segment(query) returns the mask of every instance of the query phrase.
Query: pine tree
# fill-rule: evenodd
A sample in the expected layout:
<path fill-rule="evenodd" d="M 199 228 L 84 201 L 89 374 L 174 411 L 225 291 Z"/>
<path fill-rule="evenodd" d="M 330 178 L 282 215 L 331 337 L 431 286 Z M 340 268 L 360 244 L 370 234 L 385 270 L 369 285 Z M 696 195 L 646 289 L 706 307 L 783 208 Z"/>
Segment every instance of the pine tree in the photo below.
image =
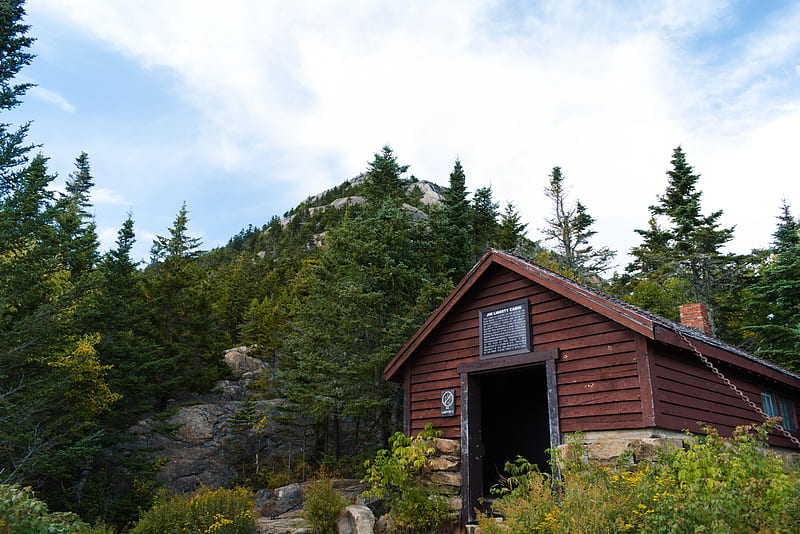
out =
<path fill-rule="evenodd" d="M 142 274 L 137 268 L 138 263 L 130 257 L 135 241 L 134 222 L 130 213 L 119 230 L 115 247 L 102 256 L 98 267 L 101 289 L 97 304 L 98 314 L 96 325 L 102 337 L 98 347 L 98 353 L 102 362 L 110 366 L 109 381 L 113 390 L 123 396 L 109 422 L 113 426 L 125 426 L 132 424 L 132 419 L 147 412 L 152 407 L 155 388 L 159 378 L 165 374 L 173 360 L 163 356 L 154 340 L 151 325 L 151 314 L 142 285 Z"/>
<path fill-rule="evenodd" d="M 772 255 L 749 290 L 748 308 L 754 324 L 745 329 L 756 337 L 755 350 L 756 354 L 795 371 L 800 371 L 800 234 L 798 230 L 800 223 L 790 214 L 790 207 L 784 199 L 774 237 Z"/>
<path fill-rule="evenodd" d="M 84 152 L 75 160 L 76 171 L 70 175 L 66 183 L 66 194 L 59 199 L 57 210 L 63 260 L 66 267 L 75 278 L 91 270 L 99 259 L 96 226 L 92 216 L 89 212 L 91 205 L 89 198 L 89 193 L 94 184 L 90 169 L 88 155 Z"/>
<path fill-rule="evenodd" d="M 521 217 L 512 202 L 507 202 L 504 211 L 501 216 L 496 239 L 496 246 L 502 250 L 515 251 L 522 242 L 525 236 L 524 236 L 527 225 L 520 222 Z"/>
<path fill-rule="evenodd" d="M 431 225 L 434 235 L 438 240 L 437 244 L 447 257 L 446 267 L 451 273 L 451 277 L 454 282 L 460 280 L 473 264 L 470 230 L 470 219 L 471 213 L 465 185 L 465 175 L 460 161 L 457 158 L 449 179 L 449 186 L 444 192 L 442 204 L 435 206 L 430 210 L 430 217 Z"/>
<path fill-rule="evenodd" d="M 380 153 L 375 153 L 373 161 L 368 164 L 365 185 L 365 196 L 372 206 L 376 206 L 386 202 L 401 203 L 407 196 L 406 191 L 407 181 L 400 176 L 408 170 L 408 165 L 398 165 L 397 159 L 389 145 L 385 145 Z"/>
<path fill-rule="evenodd" d="M 490 248 L 495 245 L 498 225 L 498 204 L 494 203 L 492 199 L 492 190 L 490 185 L 489 187 L 479 188 L 474 192 L 471 205 L 470 228 L 472 239 L 472 248 L 473 260 L 476 261 Z"/>
<path fill-rule="evenodd" d="M 34 39 L 27 35 L 29 26 L 21 23 L 25 13 L 22 0 L 7 0 L 0 3 L 0 112 L 10 110 L 18 106 L 21 98 L 32 85 L 31 83 L 15 83 L 15 79 L 21 70 L 31 62 L 35 56 L 28 51 Z M 19 170 L 27 161 L 27 155 L 33 146 L 24 144 L 29 127 L 29 123 L 24 124 L 15 130 L 10 130 L 10 124 L 0 122 L 0 201 L 17 188 L 15 185 Z"/>
<path fill-rule="evenodd" d="M 384 202 L 375 209 L 362 210 L 328 233 L 318 259 L 308 261 L 293 282 L 295 293 L 289 314 L 294 335 L 287 339 L 278 384 L 282 394 L 314 422 L 319 435 L 327 437 L 328 453 L 339 454 L 339 429 L 342 418 L 361 421 L 363 426 L 376 429 L 378 433 L 361 439 L 361 446 L 381 444 L 399 424 L 399 392 L 394 386 L 384 382 L 381 373 L 389 359 L 453 286 L 445 274 L 441 252 L 432 239 L 426 222 L 413 220 L 402 207 L 394 202 Z"/>
<path fill-rule="evenodd" d="M 151 263 L 145 271 L 144 286 L 154 314 L 154 339 L 162 348 L 165 358 L 170 359 L 178 366 L 160 376 L 157 391 L 157 409 L 163 408 L 167 399 L 176 394 L 192 391 L 205 391 L 222 371 L 221 353 L 222 347 L 214 337 L 210 297 L 203 284 L 205 272 L 198 260 L 201 252 L 199 248 L 201 240 L 190 236 L 188 232 L 188 211 L 184 202 L 169 230 L 169 236 L 155 236 L 151 250 Z"/>
<path fill-rule="evenodd" d="M 671 318 L 676 318 L 678 305 L 693 302 L 703 302 L 709 305 L 713 323 L 719 298 L 728 290 L 738 276 L 736 269 L 737 258 L 732 255 L 723 255 L 719 249 L 733 237 L 733 228 L 720 228 L 719 221 L 723 211 L 718 211 L 706 216 L 702 214 L 700 202 L 703 193 L 696 188 L 699 177 L 688 162 L 680 145 L 673 151 L 672 168 L 668 173 L 669 179 L 665 194 L 658 197 L 658 203 L 649 207 L 651 217 L 649 230 L 635 230 L 643 239 L 642 244 L 632 249 L 634 261 L 625 269 L 635 277 L 629 297 L 634 303 Z M 659 220 L 666 222 L 666 227 L 660 227 Z"/>
<path fill-rule="evenodd" d="M 568 275 L 577 277 L 585 280 L 597 275 L 608 269 L 615 253 L 606 247 L 596 249 L 588 242 L 597 232 L 592 229 L 595 220 L 588 212 L 586 207 L 578 200 L 573 207 L 568 204 L 565 180 L 560 167 L 553 167 L 549 183 L 545 190 L 545 194 L 553 203 L 553 217 L 545 220 L 548 225 L 541 230 L 547 238 L 555 242 L 556 253 L 560 254 L 562 267 Z"/>

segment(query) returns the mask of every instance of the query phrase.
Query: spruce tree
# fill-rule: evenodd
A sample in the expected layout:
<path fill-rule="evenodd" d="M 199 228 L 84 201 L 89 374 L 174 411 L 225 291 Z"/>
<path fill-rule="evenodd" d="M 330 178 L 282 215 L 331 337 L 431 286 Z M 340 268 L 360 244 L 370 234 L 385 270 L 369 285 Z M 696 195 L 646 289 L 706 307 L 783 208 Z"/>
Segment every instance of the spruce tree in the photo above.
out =
<path fill-rule="evenodd" d="M 779 222 L 774 237 L 771 259 L 767 262 L 748 291 L 749 297 L 748 308 L 754 324 L 745 329 L 757 338 L 753 349 L 756 354 L 795 371 L 800 371 L 800 234 L 798 230 L 800 223 L 790 214 L 790 206 L 784 201 L 778 218 Z"/>
<path fill-rule="evenodd" d="M 634 260 L 626 269 L 633 277 L 634 282 L 628 296 L 634 303 L 671 318 L 676 318 L 678 305 L 693 302 L 702 302 L 709 305 L 713 321 L 719 298 L 727 291 L 737 276 L 736 269 L 737 259 L 731 255 L 723 255 L 720 248 L 733 238 L 733 228 L 721 228 L 719 222 L 722 210 L 706 216 L 702 214 L 700 199 L 703 193 L 696 188 L 699 177 L 688 162 L 680 145 L 673 151 L 672 169 L 667 172 L 669 179 L 665 194 L 658 197 L 658 203 L 649 207 L 651 215 L 649 230 L 635 230 L 643 239 L 642 243 L 631 250 Z"/>
<path fill-rule="evenodd" d="M 21 98 L 32 85 L 31 83 L 15 83 L 17 76 L 25 66 L 29 65 L 35 56 L 28 51 L 34 39 L 27 35 L 29 27 L 21 21 L 25 15 L 24 0 L 7 0 L 0 3 L 0 112 L 10 110 L 18 106 Z M 29 127 L 29 122 L 13 130 L 10 124 L 0 122 L 0 201 L 14 190 L 19 169 L 27 162 L 27 155 L 33 146 L 24 143 Z"/>
<path fill-rule="evenodd" d="M 142 274 L 137 268 L 138 263 L 132 259 L 131 254 L 135 241 L 134 222 L 130 213 L 118 232 L 116 246 L 103 255 L 98 267 L 101 291 L 98 297 L 98 316 L 96 325 L 102 337 L 98 347 L 98 352 L 102 362 L 111 367 L 108 375 L 111 388 L 123 396 L 114 413 L 107 418 L 110 426 L 124 426 L 132 424 L 132 419 L 145 413 L 152 408 L 155 387 L 159 380 L 167 371 L 172 358 L 165 358 L 154 341 L 151 326 L 151 313 L 142 285 Z"/>
<path fill-rule="evenodd" d="M 501 215 L 496 238 L 496 246 L 500 249 L 514 252 L 523 241 L 527 224 L 520 223 L 521 217 L 512 202 L 507 202 L 504 210 Z"/>
<path fill-rule="evenodd" d="M 368 170 L 366 174 L 365 189 L 365 196 L 371 205 L 376 206 L 385 202 L 402 203 L 406 198 L 406 187 L 409 183 L 401 177 L 408 169 L 408 165 L 398 165 L 397 159 L 389 145 L 385 145 L 380 152 L 374 155 L 374 160 L 368 164 Z"/>
<path fill-rule="evenodd" d="M 214 338 L 210 297 L 203 284 L 205 272 L 199 261 L 201 240 L 190 236 L 188 229 L 188 211 L 184 202 L 169 230 L 169 236 L 155 236 L 151 250 L 151 263 L 145 271 L 145 289 L 150 300 L 154 319 L 154 339 L 162 348 L 164 357 L 176 366 L 158 377 L 157 400 L 157 409 L 163 409 L 171 396 L 192 391 L 205 391 L 222 372 L 221 352 L 222 348 Z"/>
<path fill-rule="evenodd" d="M 498 204 L 493 202 L 491 185 L 487 187 L 479 188 L 474 192 L 471 204 L 470 226 L 470 230 L 472 238 L 472 248 L 473 260 L 476 261 L 490 248 L 495 246 L 498 226 Z"/>
<path fill-rule="evenodd" d="M 62 244 L 62 254 L 65 267 L 71 272 L 74 277 L 78 277 L 94 268 L 99 258 L 98 251 L 98 242 L 94 220 L 90 212 L 91 204 L 89 198 L 90 191 L 94 184 L 90 169 L 88 156 L 84 151 L 76 160 L 75 165 L 76 169 L 69 177 L 66 183 L 66 194 L 62 195 L 58 202 L 58 216 L 57 220 Z"/>
<path fill-rule="evenodd" d="M 430 215 L 431 225 L 434 235 L 438 240 L 438 245 L 446 256 L 446 268 L 451 272 L 451 277 L 454 282 L 460 280 L 473 264 L 470 230 L 470 220 L 471 212 L 465 184 L 465 175 L 460 161 L 457 159 L 449 178 L 449 187 L 444 191 L 442 204 L 430 209 Z"/>

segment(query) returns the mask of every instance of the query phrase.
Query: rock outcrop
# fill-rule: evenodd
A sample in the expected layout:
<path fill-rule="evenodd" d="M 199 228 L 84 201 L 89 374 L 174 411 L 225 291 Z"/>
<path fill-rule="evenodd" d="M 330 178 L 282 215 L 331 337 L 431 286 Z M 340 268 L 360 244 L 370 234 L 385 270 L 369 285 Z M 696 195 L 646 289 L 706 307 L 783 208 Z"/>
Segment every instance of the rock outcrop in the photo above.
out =
<path fill-rule="evenodd" d="M 227 487 L 238 474 L 231 461 L 232 451 L 248 454 L 258 453 L 263 458 L 274 456 L 290 457 L 293 453 L 292 448 L 302 437 L 295 428 L 279 424 L 271 416 L 284 401 L 279 400 L 257 401 L 254 406 L 260 414 L 267 414 L 266 423 L 258 436 L 235 430 L 230 423 L 231 419 L 241 408 L 248 395 L 247 387 L 266 367 L 265 363 L 248 355 L 245 346 L 227 350 L 224 358 L 233 373 L 233 380 L 218 381 L 214 392 L 173 406 L 165 413 L 170 415 L 162 420 L 145 419 L 131 429 L 140 438 L 137 446 L 166 461 L 157 476 L 168 489 L 179 492 L 192 491 L 202 485 L 214 487 Z"/>

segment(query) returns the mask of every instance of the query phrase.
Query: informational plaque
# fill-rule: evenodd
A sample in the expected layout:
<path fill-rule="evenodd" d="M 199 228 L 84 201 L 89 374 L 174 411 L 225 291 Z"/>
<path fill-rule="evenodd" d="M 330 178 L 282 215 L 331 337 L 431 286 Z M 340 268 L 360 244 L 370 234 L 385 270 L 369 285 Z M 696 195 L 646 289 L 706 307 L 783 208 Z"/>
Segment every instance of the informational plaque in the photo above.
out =
<path fill-rule="evenodd" d="M 455 390 L 449 389 L 451 390 L 445 390 L 441 392 L 441 416 L 449 417 L 455 415 Z"/>
<path fill-rule="evenodd" d="M 531 350 L 530 335 L 529 304 L 527 298 L 481 310 L 480 309 L 479 322 L 480 352 L 481 359 L 492 358 L 528 352 Z"/>

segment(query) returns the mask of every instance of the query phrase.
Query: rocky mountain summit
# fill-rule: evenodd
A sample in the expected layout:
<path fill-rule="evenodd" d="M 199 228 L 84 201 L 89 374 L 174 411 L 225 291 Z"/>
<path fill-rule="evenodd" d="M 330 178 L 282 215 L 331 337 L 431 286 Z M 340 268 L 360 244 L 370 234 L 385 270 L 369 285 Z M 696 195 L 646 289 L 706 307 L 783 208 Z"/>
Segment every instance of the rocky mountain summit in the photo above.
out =
<path fill-rule="evenodd" d="M 356 188 L 362 184 L 366 178 L 366 174 L 362 174 L 345 182 L 336 188 L 328 190 L 309 197 L 300 205 L 300 209 L 306 209 L 310 216 L 331 209 L 341 209 L 350 205 L 360 205 L 366 202 L 366 198 L 359 195 L 349 195 L 338 197 L 330 200 L 330 195 L 334 190 L 349 191 Z M 419 198 L 421 204 L 427 206 L 440 203 L 444 200 L 443 188 L 437 184 L 422 179 L 409 184 L 407 188 L 408 194 Z M 406 203 L 402 206 L 414 217 L 423 219 L 427 217 L 426 213 L 414 206 Z M 285 227 L 296 217 L 297 213 L 293 213 L 280 220 L 281 224 Z"/>

